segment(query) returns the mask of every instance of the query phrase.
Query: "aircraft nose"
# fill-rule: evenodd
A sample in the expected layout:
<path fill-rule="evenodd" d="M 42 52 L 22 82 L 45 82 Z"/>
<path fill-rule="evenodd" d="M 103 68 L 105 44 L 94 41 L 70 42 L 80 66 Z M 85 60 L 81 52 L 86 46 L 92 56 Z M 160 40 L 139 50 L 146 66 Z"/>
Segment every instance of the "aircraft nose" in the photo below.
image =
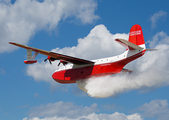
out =
<path fill-rule="evenodd" d="M 57 73 L 55 71 L 52 75 L 52 78 L 55 80 L 57 80 Z"/>
<path fill-rule="evenodd" d="M 60 80 L 64 80 L 64 74 L 60 72 L 55 72 L 52 74 L 52 78 L 56 81 Z"/>

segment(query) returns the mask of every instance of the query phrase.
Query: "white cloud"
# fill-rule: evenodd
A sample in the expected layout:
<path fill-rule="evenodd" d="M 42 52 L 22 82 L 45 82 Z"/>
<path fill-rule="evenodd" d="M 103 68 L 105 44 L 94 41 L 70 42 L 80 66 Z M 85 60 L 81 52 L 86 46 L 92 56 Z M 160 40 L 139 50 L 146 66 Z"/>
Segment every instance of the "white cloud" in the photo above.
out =
<path fill-rule="evenodd" d="M 97 114 L 95 113 L 98 109 L 96 104 L 95 103 L 93 104 L 89 107 L 85 106 L 86 107 L 74 105 L 72 102 L 64 102 L 60 101 L 53 104 L 50 103 L 46 105 L 41 105 L 33 108 L 28 112 L 29 116 L 29 118 L 24 118 L 23 120 L 58 120 L 104 120 L 102 119 L 109 120 L 125 120 L 123 119 L 130 120 L 142 120 L 141 115 L 137 113 L 132 114 L 130 115 L 126 115 L 122 113 L 117 112 L 110 114 Z"/>
<path fill-rule="evenodd" d="M 11 0 L 0 0 L 0 3 L 10 4 L 11 2 Z"/>
<path fill-rule="evenodd" d="M 150 49 L 151 48 L 153 48 L 159 44 L 169 44 L 169 40 L 168 42 L 169 38 L 169 37 L 165 32 L 161 31 L 162 32 L 159 32 L 155 35 L 154 35 L 150 41 L 148 41 Z"/>
<path fill-rule="evenodd" d="M 151 102 L 147 103 L 144 104 L 136 109 L 136 110 L 140 112 L 141 113 L 135 113 L 128 115 L 127 115 L 123 113 L 116 112 L 111 114 L 106 114 L 102 113 L 98 114 L 94 112 L 98 111 L 97 104 L 95 104 L 95 103 L 88 107 L 79 106 L 75 105 L 71 102 L 64 102 L 60 101 L 53 104 L 50 103 L 46 105 L 41 105 L 33 108 L 28 112 L 29 118 L 27 117 L 23 118 L 23 120 L 66 120 L 109 120 L 142 120 L 145 118 L 149 118 L 147 119 L 154 118 L 158 120 L 168 120 L 169 116 L 169 105 L 167 100 L 163 100 L 157 99 L 159 100 L 152 100 Z"/>
<path fill-rule="evenodd" d="M 35 117 L 30 119 L 26 118 L 22 119 L 25 120 L 142 120 L 141 115 L 140 115 L 137 113 L 129 115 L 126 115 L 122 113 L 116 112 L 112 114 L 100 114 L 92 113 L 86 116 L 79 117 L 75 119 L 73 119 L 66 117 L 56 117 L 58 116 L 52 117 L 47 117 L 43 118 Z"/>
<path fill-rule="evenodd" d="M 98 59 L 101 57 L 108 57 L 122 53 L 125 49 L 125 48 L 118 44 L 115 40 L 117 38 L 128 39 L 128 34 L 123 33 L 123 34 L 118 33 L 116 34 L 111 34 L 104 25 L 98 25 L 94 27 L 87 36 L 83 38 L 80 38 L 79 37 L 77 46 L 70 47 L 66 47 L 62 49 L 57 48 L 52 50 L 54 52 L 58 52 L 63 54 L 67 54 L 68 55 L 82 58 L 91 60 L 92 59 Z M 99 50 L 99 55 L 98 53 Z"/>
<path fill-rule="evenodd" d="M 79 37 L 77 46 L 70 47 L 66 47 L 62 49 L 57 48 L 52 50 L 54 52 L 55 52 L 68 55 L 90 60 L 93 59 L 95 59 L 103 57 L 108 57 L 116 55 L 122 53 L 125 49 L 125 48 L 118 44 L 115 40 L 115 38 L 119 38 L 128 39 L 128 34 L 118 34 L 118 33 L 114 35 L 110 33 L 104 25 L 98 25 L 92 29 L 88 35 L 84 38 L 80 38 Z M 56 70 L 58 66 L 57 66 L 59 61 L 53 62 L 53 64 L 51 66 L 48 62 L 44 63 L 42 60 L 42 62 L 27 66 L 27 73 L 28 75 L 33 77 L 36 81 L 44 81 L 52 84 L 55 82 L 52 78 L 52 73 Z M 98 53 L 99 50 L 99 55 Z"/>
<path fill-rule="evenodd" d="M 30 118 L 35 117 L 52 117 L 56 116 L 59 117 L 63 117 L 72 118 L 70 119 L 78 118 L 80 116 L 87 115 L 96 111 L 97 111 L 97 104 L 93 104 L 89 107 L 86 106 L 86 107 L 74 105 L 72 102 L 65 102 L 61 101 L 59 102 L 53 103 L 55 104 L 50 103 L 46 105 L 42 105 L 35 107 L 32 108 L 28 113 Z"/>
<path fill-rule="evenodd" d="M 52 75 L 52 74 L 58 67 L 58 65 L 59 61 L 52 62 L 52 64 L 51 64 L 48 62 L 40 61 L 42 62 L 37 62 L 36 64 L 28 65 L 27 68 L 27 75 L 33 77 L 35 81 L 40 82 L 42 81 L 45 82 L 49 83 L 51 85 L 50 88 L 53 92 L 53 90 L 58 90 L 67 91 L 67 89 L 68 85 L 61 84 L 53 80 Z"/>
<path fill-rule="evenodd" d="M 168 13 L 161 10 L 160 11 L 156 13 L 150 17 L 151 23 L 151 27 L 154 28 L 156 27 L 156 24 L 157 20 L 158 20 L 163 17 L 166 17 L 167 14 Z"/>
<path fill-rule="evenodd" d="M 149 118 L 156 118 L 158 120 L 168 120 L 169 116 L 169 110 L 168 101 L 166 100 L 153 100 L 149 103 L 146 103 L 138 109 L 141 111 L 143 111 L 142 117 L 143 116 Z"/>
<path fill-rule="evenodd" d="M 56 28 L 59 22 L 60 21 L 69 17 L 73 17 L 77 21 L 78 21 L 83 24 L 90 23 L 91 23 L 99 18 L 98 16 L 94 14 L 95 10 L 96 10 L 97 4 L 94 0 L 45 0 L 41 3 L 35 0 L 18 0 L 13 4 L 10 3 L 7 0 L 3 1 L 5 0 L 1 1 L 0 2 L 0 29 L 1 27 L 0 34 L 0 53 L 7 52 L 9 52 L 15 49 L 16 49 L 16 47 L 9 45 L 8 42 L 11 41 L 18 42 L 22 44 L 27 44 L 31 37 L 32 36 L 39 30 L 45 29 L 52 30 Z M 4 4 L 8 2 L 10 4 Z"/>
<path fill-rule="evenodd" d="M 33 65 L 28 65 L 27 70 L 28 77 L 29 76 L 33 76 L 34 80 L 39 81 L 43 81 L 47 82 L 51 84 L 54 84 L 55 83 L 53 79 L 52 81 L 52 74 L 55 70 L 57 68 L 55 68 L 57 65 L 55 61 L 52 65 L 47 62 L 46 63 L 43 61 L 39 62 L 41 63 L 37 62 L 36 65 L 34 64 L 35 65 L 31 64 Z"/>

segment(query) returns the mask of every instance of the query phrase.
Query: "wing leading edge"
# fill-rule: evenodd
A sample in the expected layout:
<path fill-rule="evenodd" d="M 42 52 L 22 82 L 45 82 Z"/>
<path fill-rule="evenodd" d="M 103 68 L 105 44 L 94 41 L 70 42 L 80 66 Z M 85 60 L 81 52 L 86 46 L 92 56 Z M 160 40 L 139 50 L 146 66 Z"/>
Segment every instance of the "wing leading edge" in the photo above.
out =
<path fill-rule="evenodd" d="M 35 52 L 48 56 L 52 57 L 58 60 L 62 60 L 78 65 L 82 65 L 93 64 L 95 63 L 91 61 L 78 58 L 65 55 L 61 54 L 48 51 L 47 51 L 40 49 L 35 48 L 20 44 L 12 42 L 10 42 L 8 43 L 25 49 L 30 49 Z"/>

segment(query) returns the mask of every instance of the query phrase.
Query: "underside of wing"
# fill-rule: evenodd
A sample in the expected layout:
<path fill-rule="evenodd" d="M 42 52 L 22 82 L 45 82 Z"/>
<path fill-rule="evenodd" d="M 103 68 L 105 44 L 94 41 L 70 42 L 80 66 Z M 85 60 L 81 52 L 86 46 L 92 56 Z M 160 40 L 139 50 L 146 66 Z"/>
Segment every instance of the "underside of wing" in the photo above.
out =
<path fill-rule="evenodd" d="M 30 49 L 35 52 L 38 53 L 48 56 L 49 56 L 58 60 L 62 60 L 78 65 L 84 65 L 89 64 L 93 64 L 95 63 L 91 61 L 78 58 L 65 55 L 61 54 L 48 51 L 47 51 L 40 49 L 35 48 L 20 44 L 12 42 L 8 42 L 11 44 L 25 49 Z"/>

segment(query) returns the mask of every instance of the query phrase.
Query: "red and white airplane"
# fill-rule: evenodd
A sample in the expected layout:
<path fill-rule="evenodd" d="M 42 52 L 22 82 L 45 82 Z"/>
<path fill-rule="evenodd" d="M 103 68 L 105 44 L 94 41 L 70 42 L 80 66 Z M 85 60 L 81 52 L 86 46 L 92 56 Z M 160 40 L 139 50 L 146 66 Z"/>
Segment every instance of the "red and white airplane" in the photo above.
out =
<path fill-rule="evenodd" d="M 8 42 L 11 44 L 27 49 L 27 60 L 23 61 L 27 64 L 32 64 L 37 62 L 38 61 L 33 59 L 38 55 L 38 53 L 48 56 L 46 60 L 49 60 L 49 62 L 56 60 L 60 60 L 60 63 L 57 65 L 59 66 L 61 62 L 64 66 L 59 68 L 54 72 L 52 76 L 54 80 L 60 83 L 76 83 L 76 80 L 89 78 L 95 76 L 100 76 L 114 74 L 119 73 L 123 71 L 131 72 L 131 70 L 124 69 L 123 67 L 130 62 L 140 57 L 144 54 L 146 50 L 154 50 L 152 49 L 146 49 L 142 29 L 140 25 L 137 24 L 133 26 L 132 27 L 129 34 L 129 39 L 128 41 L 123 39 L 114 39 L 123 46 L 127 48 L 127 50 L 123 53 L 117 56 L 94 60 L 86 60 L 74 57 L 56 53 L 39 49 L 16 43 L 12 42 Z M 32 57 L 32 51 L 36 52 L 35 53 Z"/>

